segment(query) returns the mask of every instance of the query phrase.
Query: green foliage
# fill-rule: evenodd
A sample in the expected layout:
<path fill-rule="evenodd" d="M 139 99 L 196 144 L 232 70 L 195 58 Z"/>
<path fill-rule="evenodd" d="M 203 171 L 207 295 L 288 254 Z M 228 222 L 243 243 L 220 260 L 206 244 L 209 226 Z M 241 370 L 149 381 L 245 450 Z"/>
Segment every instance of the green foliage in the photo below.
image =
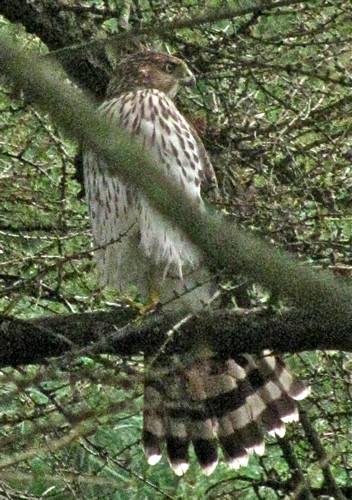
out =
<path fill-rule="evenodd" d="M 195 92 L 179 98 L 178 104 L 196 124 L 202 122 L 201 135 L 213 159 L 223 196 L 218 207 L 243 226 L 259 232 L 277 245 L 301 256 L 306 261 L 351 275 L 352 210 L 351 137 L 350 57 L 351 9 L 346 2 L 317 1 L 253 14 L 153 36 L 151 42 L 164 49 L 168 48 L 183 55 L 199 78 Z M 0 391 L 1 465 L 8 464 L 1 472 L 0 488 L 25 492 L 33 498 L 137 499 L 144 498 L 204 498 L 277 499 L 288 493 L 293 473 L 273 438 L 267 439 L 267 453 L 263 459 L 252 457 L 247 468 L 231 472 L 222 463 L 211 478 L 201 477 L 194 458 L 189 472 L 183 479 L 175 478 L 164 460 L 154 468 L 148 467 L 139 443 L 141 420 L 142 362 L 105 356 L 68 358 L 64 356 L 44 366 L 2 370 Z M 75 145 L 63 139 L 46 116 L 41 116 L 21 99 L 17 88 L 12 95 L 5 85 L 0 94 L 0 281 L 0 308 L 3 314 L 24 318 L 114 308 L 120 299 L 113 290 L 102 290 L 93 269 L 88 219 L 80 185 L 75 176 Z M 304 404 L 327 453 L 333 476 L 340 487 L 351 488 L 351 359 L 348 354 L 332 353 L 311 353 L 291 359 L 293 370 L 313 384 L 313 396 Z M 191 18 L 222 8 L 244 8 L 248 3 L 214 1 L 152 2 L 145 0 L 133 3 L 130 22 L 132 27 L 180 18 Z M 316 492 L 325 485 L 321 462 L 317 460 L 300 426 L 292 427 L 288 433 L 304 475 Z M 105 14 L 84 13 L 96 17 L 100 36 L 118 31 L 115 1 L 79 3 L 89 8 L 95 5 Z M 45 52 L 46 48 L 17 25 L 12 27 L 13 35 Z"/>

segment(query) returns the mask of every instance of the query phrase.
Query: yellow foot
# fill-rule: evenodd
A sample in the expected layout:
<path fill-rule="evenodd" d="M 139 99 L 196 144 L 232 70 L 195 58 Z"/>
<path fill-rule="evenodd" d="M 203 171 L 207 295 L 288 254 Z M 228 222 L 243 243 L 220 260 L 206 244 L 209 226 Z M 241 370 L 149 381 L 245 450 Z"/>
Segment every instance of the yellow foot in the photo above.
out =
<path fill-rule="evenodd" d="M 137 311 L 138 315 L 143 316 L 149 313 L 154 311 L 159 303 L 159 296 L 158 292 L 154 289 L 150 289 L 149 296 L 148 300 L 146 304 L 142 304 L 131 299 L 126 296 L 123 300 L 124 303 L 136 311 Z"/>
<path fill-rule="evenodd" d="M 157 304 L 151 303 L 149 303 L 145 305 L 140 305 L 140 308 L 139 306 L 138 311 L 141 316 L 147 315 L 149 313 L 153 312 L 156 308 Z"/>
<path fill-rule="evenodd" d="M 149 298 L 147 304 L 141 306 L 139 313 L 142 315 L 144 315 L 154 311 L 157 307 L 159 303 L 159 296 L 158 291 L 154 288 L 151 287 L 149 291 Z"/>

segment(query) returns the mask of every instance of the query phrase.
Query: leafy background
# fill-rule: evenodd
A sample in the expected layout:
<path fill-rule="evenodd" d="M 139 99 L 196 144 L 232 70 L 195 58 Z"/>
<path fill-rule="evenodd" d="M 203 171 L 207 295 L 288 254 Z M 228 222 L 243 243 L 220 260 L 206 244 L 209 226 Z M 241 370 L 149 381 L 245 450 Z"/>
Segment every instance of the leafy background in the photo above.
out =
<path fill-rule="evenodd" d="M 73 34 L 79 23 L 89 26 L 98 38 L 124 33 L 129 44 L 123 52 L 134 51 L 139 43 L 182 56 L 198 78 L 196 90 L 178 96 L 178 106 L 197 127 L 212 158 L 223 196 L 217 207 L 242 226 L 301 257 L 307 264 L 329 268 L 346 279 L 351 277 L 352 203 L 351 74 L 352 6 L 346 1 L 289 2 L 273 9 L 258 8 L 257 2 L 191 1 L 126 1 L 57 1 L 57 10 L 50 13 L 54 22 L 70 14 Z M 141 426 L 142 363 L 140 359 L 120 359 L 110 356 L 87 357 L 78 355 L 53 359 L 46 365 L 2 369 L 0 393 L 0 493 L 6 498 L 104 499 L 157 498 L 214 498 L 267 499 L 286 498 L 351 498 L 351 355 L 337 352 L 314 352 L 290 358 L 292 370 L 312 384 L 312 395 L 302 406 L 326 453 L 321 456 L 309 438 L 308 426 L 291 426 L 286 438 L 279 440 L 268 437 L 265 457 L 252 457 L 247 468 L 230 472 L 223 463 L 210 478 L 201 476 L 195 460 L 185 478 L 175 478 L 164 460 L 154 468 L 148 467 L 138 440 Z M 23 318 L 119 307 L 119 297 L 111 290 L 101 289 L 92 261 L 88 218 L 80 180 L 76 146 L 51 125 L 50 117 L 41 115 L 22 99 L 20 89 L 9 87 L 4 79 L 0 95 L 0 306 L 2 314 Z M 24 48 L 48 54 L 45 36 L 25 26 L 26 7 L 23 1 L 23 24 L 9 22 L 5 8 L 0 23 Z M 136 42 L 132 34 L 140 28 L 182 19 L 190 20 L 188 28 L 150 31 Z M 224 10 L 236 12 L 244 8 L 253 9 L 246 15 L 223 17 L 203 25 L 196 21 L 201 15 L 215 16 Z M 265 303 L 269 297 L 254 287 L 251 291 L 252 304 Z M 107 59 L 122 57 L 118 50 L 109 48 Z M 50 1 L 33 2 L 45 10 Z M 334 492 L 328 480 L 329 475 L 335 480 Z"/>

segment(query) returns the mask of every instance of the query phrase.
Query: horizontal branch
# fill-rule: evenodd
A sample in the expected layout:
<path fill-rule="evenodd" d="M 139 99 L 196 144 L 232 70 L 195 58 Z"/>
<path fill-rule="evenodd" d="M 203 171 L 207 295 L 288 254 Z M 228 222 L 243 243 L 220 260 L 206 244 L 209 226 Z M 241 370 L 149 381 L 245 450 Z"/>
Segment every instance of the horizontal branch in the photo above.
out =
<path fill-rule="evenodd" d="M 319 317 L 292 310 L 283 314 L 276 314 L 264 311 L 245 313 L 227 311 L 207 312 L 192 318 L 177 328 L 170 334 L 173 325 L 179 324 L 181 318 L 170 314 L 155 314 L 136 322 L 134 310 L 122 308 L 116 311 L 88 313 L 72 315 L 60 315 L 30 320 L 21 320 L 4 317 L 0 318 L 0 367 L 44 363 L 51 357 L 61 356 L 69 352 L 75 355 L 110 354 L 129 356 L 144 353 L 149 355 L 157 353 L 161 347 L 166 353 L 185 352 L 208 348 L 222 356 L 234 356 L 241 353 L 256 353 L 268 349 L 283 353 L 290 353 L 308 350 L 343 350 L 352 352 L 352 323 L 337 327 L 333 321 L 322 323 Z"/>
<path fill-rule="evenodd" d="M 164 21 L 157 23 L 154 22 L 143 26 L 139 28 L 135 28 L 129 32 L 125 32 L 111 36 L 108 40 L 104 39 L 97 39 L 84 43 L 66 47 L 55 51 L 55 57 L 60 60 L 68 54 L 73 54 L 82 53 L 86 53 L 88 49 L 93 50 L 99 50 L 107 43 L 117 44 L 122 42 L 126 42 L 127 38 L 135 39 L 139 36 L 144 35 L 161 35 L 182 29 L 189 28 L 196 28 L 208 24 L 216 23 L 225 20 L 231 20 L 258 12 L 265 13 L 281 7 L 293 6 L 302 3 L 302 0 L 281 0 L 274 2 L 270 1 L 266 2 L 255 2 L 251 5 L 244 7 L 226 8 L 222 9 L 216 8 L 211 8 L 204 13 L 198 16 L 192 16 L 192 18 L 176 18 L 171 21 Z"/>
<path fill-rule="evenodd" d="M 181 228 L 193 243 L 203 251 L 207 265 L 214 270 L 226 268 L 233 275 L 242 274 L 282 298 L 289 298 L 295 306 L 315 313 L 322 323 L 333 322 L 338 331 L 352 322 L 352 287 L 341 279 L 336 279 L 329 271 L 317 271 L 293 258 L 286 252 L 279 250 L 239 228 L 222 215 L 210 210 L 205 211 L 184 196 L 184 190 L 171 181 L 139 143 L 132 138 L 124 129 L 112 128 L 108 120 L 98 115 L 95 106 L 79 91 L 70 85 L 64 78 L 57 75 L 54 67 L 41 61 L 33 54 L 26 54 L 4 35 L 0 36 L 0 67 L 25 93 L 28 99 L 35 104 L 44 112 L 49 112 L 53 120 L 70 136 L 86 144 L 106 161 L 106 169 L 112 177 L 117 176 L 143 193 L 153 207 L 174 224 Z"/>

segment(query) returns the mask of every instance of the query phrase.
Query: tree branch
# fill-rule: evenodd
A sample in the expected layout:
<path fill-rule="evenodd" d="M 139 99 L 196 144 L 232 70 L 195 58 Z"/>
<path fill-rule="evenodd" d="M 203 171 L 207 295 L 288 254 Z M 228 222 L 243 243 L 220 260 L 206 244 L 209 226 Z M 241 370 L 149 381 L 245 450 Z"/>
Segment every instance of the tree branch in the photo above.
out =
<path fill-rule="evenodd" d="M 278 8 L 302 3 L 302 0 L 258 1 L 253 1 L 251 6 L 221 9 L 215 8 L 210 9 L 200 16 L 192 18 L 176 19 L 172 21 L 146 24 L 127 33 L 125 24 L 128 19 L 130 2 L 125 2 L 122 17 L 123 32 L 108 38 L 99 37 L 99 26 L 87 13 L 106 13 L 111 17 L 115 13 L 106 9 L 86 8 L 74 6 L 68 6 L 61 0 L 43 0 L 36 2 L 29 0 L 3 0 L 0 4 L 0 13 L 10 21 L 14 23 L 20 22 L 29 33 L 33 33 L 41 39 L 54 54 L 74 81 L 101 98 L 104 94 L 111 68 L 106 56 L 105 47 L 107 43 L 116 48 L 119 54 L 126 52 L 125 47 L 132 43 L 144 37 L 168 34 L 172 31 L 200 26 L 228 19 L 233 19 L 258 12 L 268 12 Z"/>
<path fill-rule="evenodd" d="M 284 353 L 288 353 L 319 349 L 343 350 L 352 352 L 352 323 L 347 324 L 343 327 L 336 328 L 333 321 L 322 323 L 319 317 L 292 310 L 280 315 L 267 312 L 255 312 L 245 313 L 222 311 L 202 313 L 201 317 L 193 317 L 170 334 L 172 326 L 177 324 L 181 318 L 174 314 L 158 314 L 145 318 L 142 323 L 134 321 L 136 314 L 129 308 L 121 308 L 116 311 L 54 316 L 25 321 L 6 317 L 0 318 L 0 367 L 44 363 L 51 357 L 60 356 L 66 353 L 77 355 L 110 354 L 129 356 L 144 353 L 148 355 L 155 354 L 161 349 L 167 354 L 209 348 L 223 357 L 234 356 L 241 353 L 258 353 L 268 349 Z"/>
<path fill-rule="evenodd" d="M 236 274 L 244 273 L 252 280 L 282 296 L 291 297 L 297 305 L 317 309 L 328 318 L 333 315 L 336 321 L 343 321 L 346 314 L 352 314 L 352 288 L 342 281 L 334 279 L 330 272 L 323 271 L 317 272 L 307 266 L 303 266 L 285 252 L 280 251 L 241 230 L 221 215 L 203 211 L 184 197 L 183 190 L 168 179 L 141 146 L 123 129 L 111 128 L 110 123 L 103 117 L 97 115 L 95 108 L 80 92 L 70 86 L 63 78 L 55 77 L 55 72 L 53 68 L 36 59 L 34 55 L 28 56 L 14 46 L 6 37 L 1 36 L 0 60 L 3 69 L 26 93 L 29 99 L 36 104 L 45 112 L 50 112 L 53 120 L 71 136 L 85 143 L 107 161 L 107 165 L 112 176 L 120 176 L 129 184 L 133 185 L 142 191 L 157 210 L 185 231 L 191 241 L 204 251 L 210 265 L 218 269 L 225 266 Z"/>
<path fill-rule="evenodd" d="M 315 500 L 311 490 L 309 482 L 305 479 L 304 474 L 300 465 L 299 461 L 294 453 L 293 447 L 289 439 L 286 437 L 283 438 L 277 437 L 277 440 L 282 451 L 284 457 L 286 461 L 290 467 L 292 474 L 290 482 L 290 489 L 289 493 L 291 493 L 293 498 L 297 500 Z"/>
<path fill-rule="evenodd" d="M 240 229 L 223 216 L 210 211 L 203 211 L 200 206 L 185 198 L 182 188 L 170 181 L 160 168 L 138 143 L 123 129 L 116 127 L 112 129 L 108 120 L 97 114 L 95 107 L 83 94 L 69 84 L 64 78 L 55 76 L 54 68 L 37 59 L 34 55 L 26 55 L 3 34 L 0 38 L 0 68 L 23 89 L 31 102 L 35 103 L 43 112 L 50 112 L 52 119 L 72 137 L 86 144 L 100 156 L 105 159 L 111 176 L 119 176 L 128 184 L 134 186 L 146 195 L 151 205 L 173 223 L 182 229 L 192 242 L 204 252 L 206 264 L 212 269 L 228 268 L 229 273 L 246 275 L 251 281 L 258 283 L 278 296 L 291 299 L 296 306 L 315 312 L 322 322 L 333 323 L 338 332 L 344 330 L 346 324 L 351 324 L 352 312 L 352 288 L 345 281 L 334 278 L 331 272 L 317 271 L 293 258 L 288 253 L 281 251 Z"/>
<path fill-rule="evenodd" d="M 0 4 L 0 14 L 13 23 L 21 23 L 28 32 L 37 36 L 53 52 L 82 42 L 98 38 L 99 28 L 91 17 L 82 12 L 73 12 L 66 9 L 63 0 L 43 0 L 34 2 L 30 0 L 2 0 Z M 73 80 L 98 96 L 103 96 L 108 82 L 110 66 L 102 46 L 98 58 L 96 49 L 94 56 L 88 46 L 84 53 L 70 53 L 70 57 L 60 57 L 60 62 Z"/>
<path fill-rule="evenodd" d="M 302 0 L 283 0 L 275 2 L 256 2 L 249 6 L 240 8 L 227 8 L 223 9 L 213 8 L 198 17 L 175 19 L 172 21 L 162 22 L 149 24 L 138 29 L 135 29 L 129 33 L 118 34 L 113 36 L 108 39 L 109 43 L 120 43 L 128 38 L 133 38 L 144 35 L 160 35 L 181 29 L 190 28 L 194 28 L 208 24 L 219 22 L 219 21 L 241 17 L 258 12 L 270 11 L 281 7 L 301 4 Z M 92 49 L 100 50 L 102 46 L 106 43 L 106 40 L 92 40 L 94 41 L 60 49 L 54 55 L 60 59 L 62 55 L 68 52 L 79 53 L 83 53 L 88 49 Z"/>
<path fill-rule="evenodd" d="M 314 452 L 321 468 L 324 478 L 324 487 L 328 494 L 336 500 L 347 500 L 342 490 L 337 483 L 331 470 L 328 457 L 314 428 L 311 423 L 309 418 L 306 412 L 300 408 L 299 410 L 300 416 L 300 421 L 304 430 L 306 437 Z"/>

